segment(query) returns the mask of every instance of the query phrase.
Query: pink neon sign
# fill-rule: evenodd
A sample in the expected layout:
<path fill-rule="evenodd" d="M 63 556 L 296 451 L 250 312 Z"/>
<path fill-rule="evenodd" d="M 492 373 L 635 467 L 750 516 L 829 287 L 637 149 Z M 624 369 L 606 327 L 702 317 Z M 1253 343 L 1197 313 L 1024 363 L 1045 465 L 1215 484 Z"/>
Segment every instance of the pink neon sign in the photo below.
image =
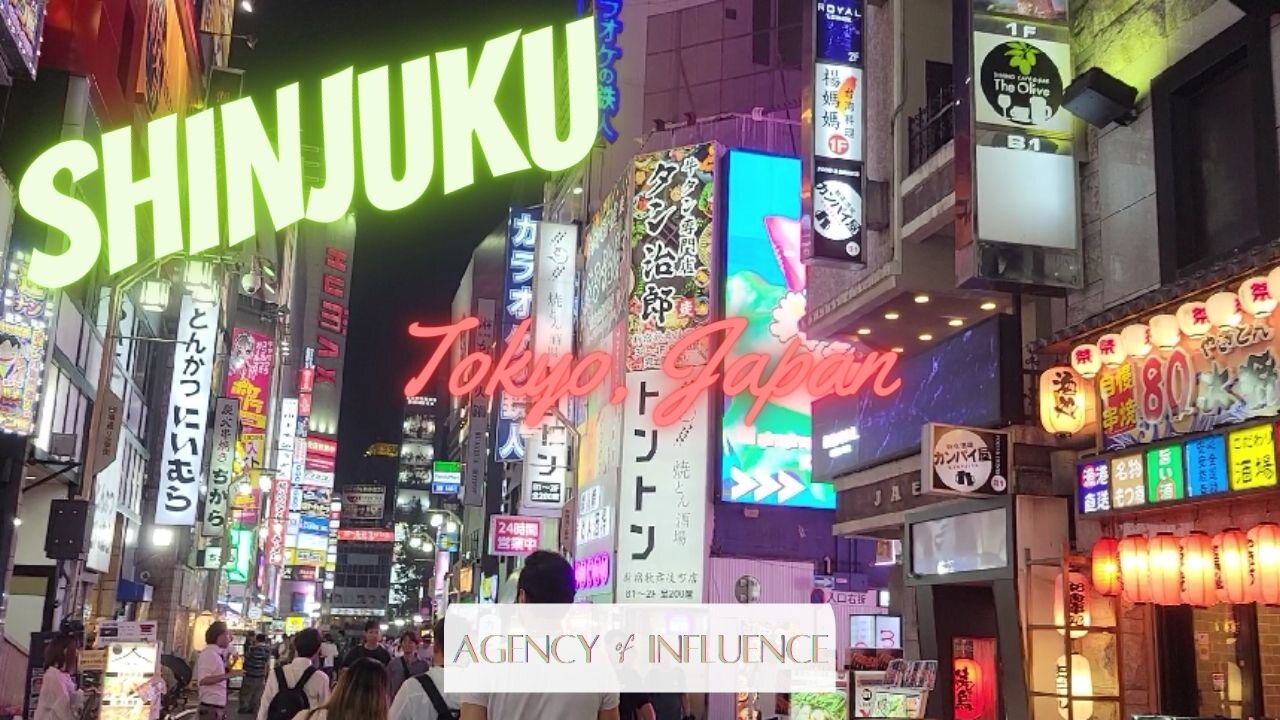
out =
<path fill-rule="evenodd" d="M 610 579 L 612 567 L 610 554 L 606 552 L 602 552 L 574 562 L 575 586 L 578 591 L 594 589 L 607 585 Z"/>
<path fill-rule="evenodd" d="M 766 404 L 804 388 L 815 399 L 829 395 L 852 396 L 868 390 L 883 398 L 897 392 L 902 382 L 893 372 L 898 357 L 896 353 L 871 352 L 861 355 L 840 352 L 819 355 L 809 351 L 799 335 L 788 342 L 776 366 L 770 371 L 771 356 L 765 353 L 743 353 L 728 361 L 729 352 L 748 327 L 746 318 L 727 318 L 689 332 L 671 346 L 662 360 L 662 371 L 682 386 L 658 403 L 654 423 L 663 428 L 685 416 L 702 393 L 718 385 L 728 397 L 748 392 L 756 398 L 743 421 L 750 426 Z M 503 354 L 496 360 L 484 351 L 467 354 L 448 375 L 448 392 L 462 398 L 477 390 L 492 397 L 500 388 L 510 397 L 526 399 L 527 409 L 524 425 L 537 428 L 544 416 L 564 398 L 585 396 L 610 377 L 614 358 L 603 352 L 591 352 L 580 358 L 565 355 L 554 361 L 524 349 L 523 340 L 531 327 L 527 319 L 513 333 Z M 406 398 L 421 394 L 457 340 L 480 323 L 471 316 L 448 326 L 425 326 L 415 323 L 408 328 L 411 337 L 440 339 L 421 371 L 405 385 Z M 691 348 L 711 340 L 718 348 L 705 366 L 683 367 L 678 360 Z M 626 397 L 626 388 L 618 385 L 610 393 L 610 403 L 619 405 Z M 526 369 L 529 373 L 523 382 L 517 380 Z"/>

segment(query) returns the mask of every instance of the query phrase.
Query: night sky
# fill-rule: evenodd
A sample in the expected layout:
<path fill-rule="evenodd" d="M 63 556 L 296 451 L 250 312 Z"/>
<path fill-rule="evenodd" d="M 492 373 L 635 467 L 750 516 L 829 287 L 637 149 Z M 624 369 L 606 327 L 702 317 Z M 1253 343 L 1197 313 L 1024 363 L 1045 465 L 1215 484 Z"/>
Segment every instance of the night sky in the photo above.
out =
<path fill-rule="evenodd" d="M 508 204 L 540 195 L 541 176 L 532 171 L 499 179 L 491 179 L 477 147 L 477 184 L 446 197 L 441 196 L 440 143 L 436 129 L 436 166 L 431 189 L 417 204 L 391 215 L 362 206 L 363 189 L 356 187 L 358 226 L 339 438 L 338 482 L 360 482 L 363 452 L 373 441 L 399 441 L 404 382 L 420 368 L 430 347 L 408 338 L 405 328 L 412 322 L 446 321 L 450 302 L 474 247 L 499 223 L 505 221 Z M 235 33 L 255 35 L 259 42 L 253 51 L 237 40 L 232 49 L 232 65 L 245 68 L 247 88 L 268 118 L 277 87 L 301 81 L 304 107 L 318 99 L 319 79 L 350 66 L 359 71 L 391 64 L 393 89 L 399 87 L 397 64 L 434 52 L 461 47 L 471 48 L 473 65 L 485 40 L 520 28 L 532 29 L 572 18 L 575 0 L 374 0 L 359 3 L 334 0 L 255 0 L 254 13 L 237 12 Z M 523 144 L 523 117 L 517 49 L 498 106 L 519 110 L 505 113 L 514 134 Z M 304 143 L 317 145 L 319 125 L 313 106 L 304 113 Z"/>

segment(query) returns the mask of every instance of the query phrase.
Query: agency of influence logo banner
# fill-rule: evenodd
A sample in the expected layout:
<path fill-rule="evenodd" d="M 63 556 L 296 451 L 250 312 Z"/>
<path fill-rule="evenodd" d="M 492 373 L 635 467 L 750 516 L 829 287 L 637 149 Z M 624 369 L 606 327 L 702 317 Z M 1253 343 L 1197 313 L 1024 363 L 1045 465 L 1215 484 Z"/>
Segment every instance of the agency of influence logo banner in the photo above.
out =
<path fill-rule="evenodd" d="M 833 610 L 829 604 L 552 605 L 454 605 L 449 606 L 445 639 L 445 684 L 453 693 L 667 692 L 731 693 L 748 688 L 755 692 L 827 692 L 837 689 L 837 637 Z"/>

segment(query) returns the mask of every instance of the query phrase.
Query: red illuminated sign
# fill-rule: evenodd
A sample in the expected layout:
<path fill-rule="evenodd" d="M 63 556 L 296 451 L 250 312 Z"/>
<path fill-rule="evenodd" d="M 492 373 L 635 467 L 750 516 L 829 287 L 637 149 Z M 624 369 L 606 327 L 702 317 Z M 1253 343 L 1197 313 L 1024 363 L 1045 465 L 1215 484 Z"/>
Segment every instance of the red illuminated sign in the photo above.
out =
<path fill-rule="evenodd" d="M 770 372 L 771 356 L 765 353 L 744 353 L 727 362 L 728 353 L 745 332 L 746 318 L 727 318 L 689 332 L 671 346 L 662 363 L 662 370 L 682 386 L 659 402 L 654 415 L 656 425 L 665 428 L 686 415 L 704 392 L 719 385 L 728 397 L 748 392 L 756 399 L 743 420 L 749 426 L 768 402 L 786 397 L 803 388 L 815 399 L 829 395 L 854 396 L 867 389 L 884 398 L 898 391 L 902 381 L 893 374 L 898 353 L 835 353 L 819 356 L 810 352 L 799 335 L 788 343 L 775 367 Z M 521 348 L 531 322 L 526 320 L 516 329 L 497 362 L 487 353 L 477 351 L 464 357 L 448 376 L 448 391 L 459 398 L 477 391 L 492 397 L 500 388 L 510 397 L 527 400 L 526 427 L 537 427 L 545 415 L 568 396 L 580 397 L 589 393 L 610 377 L 613 358 L 606 352 L 591 352 L 579 359 L 564 355 L 554 362 Z M 411 337 L 441 339 L 420 373 L 405 385 L 406 398 L 420 395 L 461 335 L 479 326 L 479 320 L 471 316 L 449 326 L 410 325 Z M 710 339 L 716 342 L 717 350 L 705 366 L 683 367 L 678 361 L 689 349 Z M 626 387 L 614 387 L 609 402 L 619 404 L 626 398 Z M 529 373 L 523 383 L 517 380 L 526 369 Z"/>
<path fill-rule="evenodd" d="M 541 524 L 538 519 L 518 516 L 494 515 L 490 521 L 490 554 L 497 556 L 523 556 L 531 554 L 541 546 Z"/>
<path fill-rule="evenodd" d="M 340 541 L 363 542 L 391 543 L 395 541 L 394 532 L 390 530 L 374 529 L 362 529 L 340 528 L 337 533 L 337 539 Z"/>

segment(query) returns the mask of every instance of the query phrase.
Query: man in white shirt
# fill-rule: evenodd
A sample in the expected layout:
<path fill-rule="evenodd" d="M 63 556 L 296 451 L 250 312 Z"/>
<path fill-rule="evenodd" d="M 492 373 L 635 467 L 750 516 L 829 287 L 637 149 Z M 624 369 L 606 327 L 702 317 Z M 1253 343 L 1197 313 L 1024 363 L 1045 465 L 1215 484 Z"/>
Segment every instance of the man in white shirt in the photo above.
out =
<path fill-rule="evenodd" d="M 307 701 L 307 709 L 317 709 L 328 700 L 330 693 L 330 683 L 326 674 L 314 670 L 314 662 L 320 650 L 321 640 L 318 630 L 310 627 L 296 634 L 292 640 L 295 657 L 290 663 L 276 668 L 283 673 L 288 689 L 295 689 L 308 670 L 313 670 L 302 689 Z M 269 674 L 257 712 L 257 720 L 268 720 L 271 702 L 281 690 L 278 680 L 278 673 L 274 671 Z"/>
<path fill-rule="evenodd" d="M 225 653 L 231 642 L 231 635 L 225 623 L 220 620 L 211 624 L 205 634 L 206 645 L 198 654 L 195 670 L 195 677 L 198 688 L 199 710 L 199 720 L 225 720 L 225 710 L 227 702 L 227 681 L 231 678 L 240 675 L 240 671 L 227 671 L 226 666 Z"/>
<path fill-rule="evenodd" d="M 444 692 L 444 665 L 443 642 L 438 639 L 433 646 L 433 662 L 431 668 L 419 676 L 406 678 L 395 696 L 389 712 L 389 720 L 452 720 L 448 717 L 442 717 L 435 699 L 431 697 L 427 689 L 427 681 L 418 678 L 426 678 L 435 689 L 448 709 L 456 712 L 459 708 L 458 699 Z M 434 636 L 442 639 L 445 619 L 441 618 L 434 627 Z"/>
<path fill-rule="evenodd" d="M 329 676 L 331 681 L 336 679 L 336 669 L 337 661 L 340 655 L 335 639 L 331 633 L 325 633 L 320 652 L 321 664 L 321 669 Z"/>
<path fill-rule="evenodd" d="M 502 693 L 468 694 L 461 697 L 461 720 L 542 720 L 552 718 L 559 720 L 620 720 L 618 693 L 582 692 L 578 693 Z M 572 566 L 561 556 L 552 552 L 539 550 L 527 557 L 518 579 L 517 602 L 536 604 L 570 604 L 574 602 L 575 580 Z M 443 648 L 443 634 L 435 638 L 436 646 Z"/>

